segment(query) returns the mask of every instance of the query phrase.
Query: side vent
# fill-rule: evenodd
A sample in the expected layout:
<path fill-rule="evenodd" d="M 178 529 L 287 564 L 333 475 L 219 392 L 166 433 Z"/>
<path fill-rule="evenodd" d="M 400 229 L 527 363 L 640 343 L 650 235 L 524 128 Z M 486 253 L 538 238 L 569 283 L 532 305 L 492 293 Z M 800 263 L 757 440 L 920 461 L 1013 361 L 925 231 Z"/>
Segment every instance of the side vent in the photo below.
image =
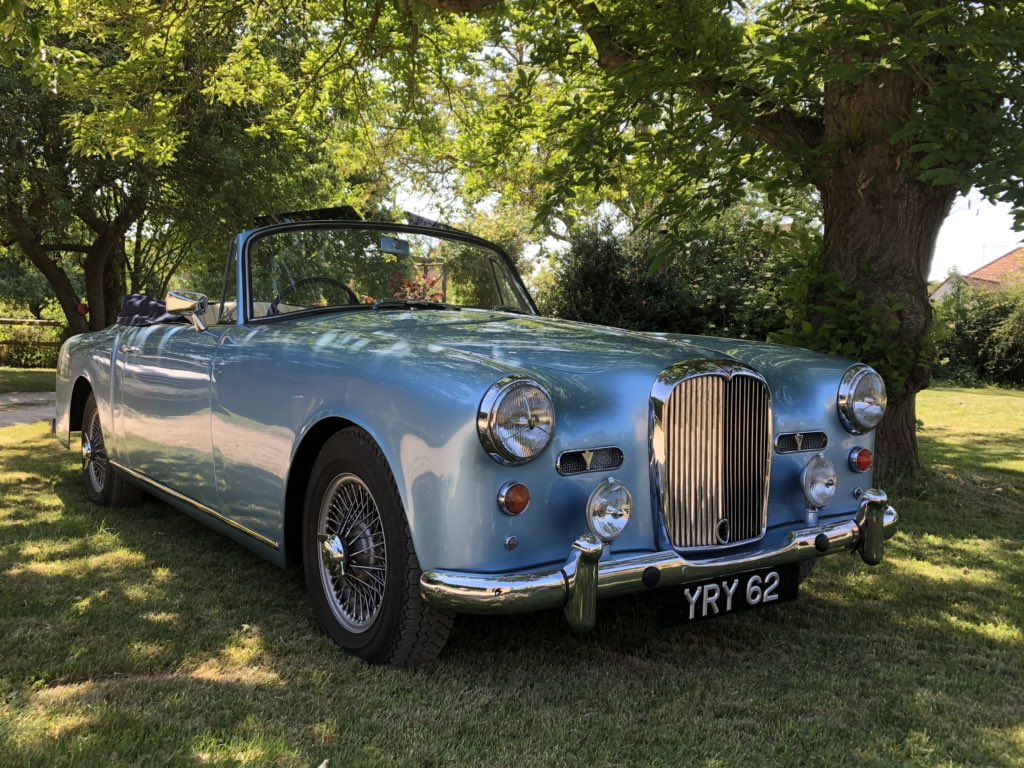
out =
<path fill-rule="evenodd" d="M 776 451 L 781 454 L 809 451 L 819 451 L 825 448 L 828 443 L 827 435 L 823 432 L 809 432 L 805 433 L 785 433 L 778 436 L 776 442 Z"/>
<path fill-rule="evenodd" d="M 603 447 L 591 449 L 568 451 L 561 453 L 558 457 L 556 463 L 556 470 L 561 475 L 566 476 L 589 472 L 595 472 L 615 470 L 622 466 L 624 459 L 623 451 L 616 447 Z"/>

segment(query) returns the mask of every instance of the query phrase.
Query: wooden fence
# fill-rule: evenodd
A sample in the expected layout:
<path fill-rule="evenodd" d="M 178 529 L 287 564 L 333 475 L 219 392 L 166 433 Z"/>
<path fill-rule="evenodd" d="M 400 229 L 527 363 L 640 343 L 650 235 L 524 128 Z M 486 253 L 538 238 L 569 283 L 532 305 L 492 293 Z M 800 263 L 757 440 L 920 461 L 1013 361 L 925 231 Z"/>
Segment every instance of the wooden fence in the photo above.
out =
<path fill-rule="evenodd" d="M 0 326 L 20 326 L 53 327 L 60 327 L 64 324 L 58 321 L 50 320 L 7 318 L 0 318 Z M 0 340 L 0 346 L 26 345 L 40 347 L 60 347 L 63 341 L 49 341 L 23 340 Z"/>

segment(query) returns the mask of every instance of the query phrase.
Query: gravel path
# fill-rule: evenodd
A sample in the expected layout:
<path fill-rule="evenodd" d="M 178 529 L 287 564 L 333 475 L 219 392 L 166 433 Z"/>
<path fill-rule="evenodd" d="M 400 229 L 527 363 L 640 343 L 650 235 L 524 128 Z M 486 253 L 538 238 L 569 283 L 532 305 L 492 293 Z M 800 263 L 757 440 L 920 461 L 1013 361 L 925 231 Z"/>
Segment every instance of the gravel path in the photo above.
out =
<path fill-rule="evenodd" d="M 49 392 L 33 392 L 31 393 L 18 393 L 0 394 L 0 428 L 42 421 L 48 422 L 55 416 L 55 393 Z"/>

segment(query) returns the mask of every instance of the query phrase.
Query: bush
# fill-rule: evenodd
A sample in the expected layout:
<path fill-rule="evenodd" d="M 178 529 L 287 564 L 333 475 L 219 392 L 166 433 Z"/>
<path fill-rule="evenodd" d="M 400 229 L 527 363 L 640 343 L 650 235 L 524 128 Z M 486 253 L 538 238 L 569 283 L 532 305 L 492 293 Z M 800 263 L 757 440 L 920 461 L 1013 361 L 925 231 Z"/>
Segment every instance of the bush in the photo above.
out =
<path fill-rule="evenodd" d="M 20 368 L 51 368 L 56 366 L 59 346 L 39 346 L 39 342 L 57 341 L 60 337 L 60 328 L 45 326 L 0 326 L 0 366 Z"/>
<path fill-rule="evenodd" d="M 0 325 L 0 366 L 23 368 L 55 368 L 59 350 L 59 346 L 40 346 L 40 342 L 57 342 L 63 339 L 64 326 L 26 325 Z M 11 301 L 0 301 L 0 317 L 20 319 L 33 319 L 26 308 Z M 55 301 L 51 301 L 41 308 L 42 319 L 63 321 L 63 314 Z"/>
<path fill-rule="evenodd" d="M 556 279 L 539 298 L 541 311 L 547 315 L 605 325 L 645 331 L 693 332 L 691 325 L 691 292 L 679 281 L 671 278 L 669 271 L 664 269 L 650 273 L 648 254 L 652 246 L 650 238 L 640 235 L 622 237 L 592 228 L 578 232 L 572 237 L 570 249 L 559 257 L 554 270 Z"/>
<path fill-rule="evenodd" d="M 985 383 L 1024 385 L 1024 285 L 993 291 L 973 287 L 955 277 L 952 291 L 935 307 L 933 337 L 937 352 L 935 372 L 936 378 L 966 385 Z"/>
<path fill-rule="evenodd" d="M 727 221 L 675 237 L 639 232 L 620 236 L 606 229 L 591 228 L 575 232 L 568 252 L 554 256 L 553 272 L 534 281 L 540 285 L 539 303 L 542 313 L 558 317 L 639 330 L 764 339 L 787 322 L 781 289 L 800 261 L 808 244 L 788 229 L 756 220 L 745 222 Z"/>

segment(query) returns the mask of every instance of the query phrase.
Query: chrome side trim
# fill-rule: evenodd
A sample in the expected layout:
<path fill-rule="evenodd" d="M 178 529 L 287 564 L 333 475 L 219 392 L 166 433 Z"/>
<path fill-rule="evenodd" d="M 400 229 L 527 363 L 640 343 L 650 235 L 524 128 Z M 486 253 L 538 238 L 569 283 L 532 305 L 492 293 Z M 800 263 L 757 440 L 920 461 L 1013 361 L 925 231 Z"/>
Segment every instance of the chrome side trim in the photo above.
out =
<path fill-rule="evenodd" d="M 866 564 L 873 565 L 881 561 L 883 543 L 898 531 L 898 516 L 881 491 L 867 491 L 854 519 L 792 531 L 780 547 L 741 554 L 688 560 L 675 551 L 660 551 L 598 562 L 595 584 L 580 568 L 590 566 L 600 553 L 594 543 L 585 541 L 586 535 L 576 541 L 563 567 L 537 572 L 498 574 L 483 574 L 438 570 L 425 572 L 421 577 L 421 594 L 425 602 L 443 611 L 483 614 L 508 614 L 563 607 L 571 625 L 579 629 L 590 626 L 593 600 L 648 590 L 650 585 L 673 586 L 759 568 L 773 567 L 852 550 L 858 552 Z"/>
<path fill-rule="evenodd" d="M 186 504 L 192 508 L 209 516 L 228 526 L 237 530 L 276 550 L 280 548 L 279 543 L 250 529 L 223 515 L 216 510 L 201 503 L 143 474 L 111 460 L 110 464 L 119 471 L 159 492 L 171 497 Z"/>

